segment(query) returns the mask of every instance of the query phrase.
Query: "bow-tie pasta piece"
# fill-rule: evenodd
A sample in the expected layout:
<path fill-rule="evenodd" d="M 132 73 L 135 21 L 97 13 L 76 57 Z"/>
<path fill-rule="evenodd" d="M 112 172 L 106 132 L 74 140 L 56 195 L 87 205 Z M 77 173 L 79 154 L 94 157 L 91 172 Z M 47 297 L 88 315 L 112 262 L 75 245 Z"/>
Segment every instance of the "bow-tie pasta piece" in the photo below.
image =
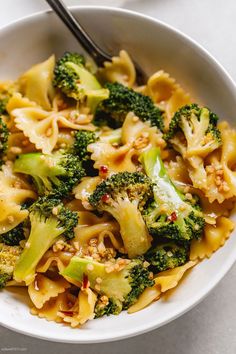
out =
<path fill-rule="evenodd" d="M 31 308 L 31 311 L 30 311 L 32 315 L 36 315 L 41 318 L 45 318 L 48 321 L 54 321 L 58 323 L 63 322 L 63 319 L 58 315 L 59 311 L 64 311 L 64 312 L 69 310 L 69 304 L 68 306 L 69 300 L 69 295 L 67 291 L 64 291 L 66 292 L 60 294 L 56 297 L 51 299 L 47 302 L 44 305 L 41 309 L 37 309 L 36 307 Z"/>
<path fill-rule="evenodd" d="M 160 102 L 169 100 L 174 92 L 178 86 L 176 83 L 175 79 L 171 78 L 170 75 L 162 70 L 160 70 L 152 75 L 147 82 L 146 93 L 148 95 L 152 98 L 155 103 L 160 103 Z"/>
<path fill-rule="evenodd" d="M 132 159 L 135 153 L 134 149 L 131 149 L 130 143 L 122 146 L 117 147 L 105 142 L 95 142 L 97 143 L 89 144 L 88 151 L 92 153 L 91 158 L 94 162 L 94 168 L 99 169 L 103 166 L 107 166 L 108 170 L 108 174 L 115 173 L 123 171 L 134 172 L 136 171 L 136 167 Z"/>
<path fill-rule="evenodd" d="M 17 132 L 11 133 L 8 139 L 8 145 L 7 156 L 8 160 L 15 160 L 16 156 L 20 154 L 28 153 L 37 151 L 35 145 L 31 143 L 27 137 L 21 132 Z"/>
<path fill-rule="evenodd" d="M 65 323 L 69 323 L 73 328 L 83 324 L 89 320 L 93 319 L 95 315 L 94 311 L 96 302 L 97 300 L 97 295 L 89 288 L 81 288 L 81 289 L 74 305 L 73 306 L 69 311 L 65 312 L 62 311 L 57 314 L 62 318 Z"/>
<path fill-rule="evenodd" d="M 70 287 L 70 284 L 62 277 L 58 277 L 57 279 L 53 279 L 53 280 L 41 274 L 37 274 L 34 280 L 28 287 L 28 292 L 31 299 L 36 308 L 41 309 L 46 302 L 52 298 L 57 297 L 59 293 L 63 293 L 66 289 Z"/>
<path fill-rule="evenodd" d="M 65 267 L 69 264 L 71 257 L 72 259 L 73 254 L 65 250 L 59 251 L 56 252 L 52 250 L 48 250 L 44 255 L 38 264 L 36 268 L 36 271 L 40 273 L 46 273 L 50 268 L 54 268 L 58 269 L 59 273 L 63 271 Z"/>
<path fill-rule="evenodd" d="M 165 127 L 168 128 L 171 119 L 176 111 L 181 107 L 189 103 L 190 103 L 190 95 L 182 89 L 182 87 L 178 84 L 176 82 L 170 75 L 162 70 L 160 70 L 152 75 L 149 79 L 143 91 L 143 93 L 151 97 L 154 102 L 162 109 L 165 111 L 164 118 L 165 123 Z"/>
<path fill-rule="evenodd" d="M 8 101 L 6 106 L 6 110 L 8 114 L 8 117 L 6 121 L 6 124 L 11 133 L 18 132 L 18 129 L 15 124 L 15 118 L 13 114 L 12 116 L 12 111 L 18 108 L 35 107 L 37 106 L 35 102 L 30 101 L 28 98 L 24 97 L 18 92 L 17 92 L 13 94 Z"/>
<path fill-rule="evenodd" d="M 36 195 L 30 188 L 28 184 L 21 178 L 13 174 L 11 165 L 5 165 L 2 167 L 2 171 L 0 171 L 0 207 L 1 211 L 0 218 L 0 234 L 7 232 L 15 227 L 25 219 L 28 215 L 28 211 L 21 208 L 21 206 L 26 200 L 31 199 L 35 199 Z"/>
<path fill-rule="evenodd" d="M 147 306 L 152 302 L 160 298 L 161 294 L 167 291 L 176 287 L 186 272 L 188 270 L 196 265 L 198 263 L 195 261 L 189 261 L 184 265 L 176 268 L 161 272 L 154 278 L 155 284 L 154 286 L 145 289 L 143 293 L 140 296 L 138 300 L 134 305 L 129 308 L 128 313 L 133 313 L 139 311 Z"/>
<path fill-rule="evenodd" d="M 88 130 L 94 130 L 95 128 L 91 124 L 87 124 L 87 120 L 84 125 L 72 123 L 68 118 L 70 117 L 71 110 L 67 110 L 58 112 L 51 111 L 51 112 L 46 111 L 38 107 L 25 107 L 27 108 L 14 109 L 11 113 L 15 119 L 15 123 L 18 129 L 22 130 L 25 136 L 28 137 L 31 143 L 35 144 L 36 148 L 40 150 L 46 154 L 50 154 L 57 144 L 59 131 L 59 127 L 77 130 L 83 129 Z"/>
<path fill-rule="evenodd" d="M 190 260 L 202 259 L 207 257 L 210 258 L 213 252 L 214 252 L 222 246 L 223 246 L 233 230 L 235 225 L 231 220 L 225 217 L 221 216 L 216 219 L 216 225 L 211 225 L 207 224 L 204 229 L 204 234 L 201 240 L 193 240 L 191 244 L 190 255 Z"/>
<path fill-rule="evenodd" d="M 99 75 L 104 82 L 118 82 L 126 86 L 131 87 L 134 85 L 136 78 L 136 74 L 134 65 L 130 57 L 126 51 L 122 50 L 121 50 L 118 57 L 114 57 L 113 56 L 111 64 L 110 62 L 105 62 L 104 64 L 104 68 L 98 70 Z"/>
<path fill-rule="evenodd" d="M 53 54 L 50 58 L 43 62 L 33 66 L 32 68 L 22 75 L 19 79 L 20 92 L 30 100 L 37 103 L 41 107 L 46 110 L 51 110 L 51 102 L 54 94 L 53 83 L 52 85 L 54 66 L 55 68 L 55 57 Z"/>
<path fill-rule="evenodd" d="M 154 147 L 161 147 L 163 148 L 166 144 L 162 138 L 162 134 L 157 127 L 151 127 L 148 122 L 143 122 L 136 116 L 131 112 L 127 114 L 121 130 L 121 140 L 122 144 L 131 144 L 137 150 L 139 150 L 140 154 L 145 150 Z"/>
<path fill-rule="evenodd" d="M 207 160 L 206 166 L 207 178 L 207 189 L 205 193 L 211 203 L 216 200 L 221 203 L 225 200 L 236 196 L 236 153 L 235 155 L 236 147 L 236 130 L 230 129 L 228 123 L 224 122 L 219 124 L 219 128 L 221 133 L 222 141 L 222 147 L 211 154 Z"/>

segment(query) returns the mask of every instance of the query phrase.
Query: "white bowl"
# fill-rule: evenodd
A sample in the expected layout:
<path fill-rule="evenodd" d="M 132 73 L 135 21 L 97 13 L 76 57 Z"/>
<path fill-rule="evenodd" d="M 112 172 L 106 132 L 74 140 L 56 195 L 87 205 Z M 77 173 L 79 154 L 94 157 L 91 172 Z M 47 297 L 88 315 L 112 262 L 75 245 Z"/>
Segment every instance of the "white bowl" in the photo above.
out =
<path fill-rule="evenodd" d="M 159 69 L 163 69 L 168 72 L 201 102 L 207 105 L 221 117 L 234 125 L 236 100 L 236 92 L 234 83 L 222 67 L 200 46 L 178 31 L 154 19 L 128 11 L 108 8 L 82 7 L 73 9 L 73 12 L 79 19 L 98 44 L 107 51 L 116 54 L 123 48 L 127 50 L 146 71 L 150 74 Z M 172 320 L 189 310 L 206 296 L 222 278 L 233 264 L 236 259 L 236 234 L 232 235 L 223 247 L 214 254 L 210 260 L 206 260 L 193 269 L 168 300 L 160 300 L 140 312 L 130 315 L 124 312 L 118 316 L 112 316 L 88 322 L 82 329 L 74 329 L 38 318 L 31 315 L 23 293 L 3 291 L 0 295 L 0 322 L 6 327 L 25 334 L 49 340 L 72 343 L 89 343 L 111 341 L 125 338 L 143 333 L 159 327 Z M 79 45 L 60 21 L 51 12 L 47 12 L 28 17 L 12 24 L 1 30 L 0 35 L 1 51 L 0 79 L 14 78 L 33 64 L 43 60 L 53 53 L 60 55 L 66 50 L 74 50 L 81 51 Z"/>

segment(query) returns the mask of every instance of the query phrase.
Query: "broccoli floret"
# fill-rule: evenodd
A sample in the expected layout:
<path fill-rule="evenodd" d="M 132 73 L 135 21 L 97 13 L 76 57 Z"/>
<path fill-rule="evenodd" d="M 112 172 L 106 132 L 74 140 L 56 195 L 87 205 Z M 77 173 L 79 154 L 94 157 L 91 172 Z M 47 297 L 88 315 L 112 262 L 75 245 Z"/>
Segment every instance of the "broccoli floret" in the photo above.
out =
<path fill-rule="evenodd" d="M 90 131 L 84 130 L 80 130 L 76 132 L 75 132 L 74 136 L 75 140 L 73 145 L 72 146 L 71 150 L 73 154 L 74 154 L 79 158 L 86 173 L 86 175 L 92 176 L 96 176 L 98 174 L 96 168 L 95 170 L 93 166 L 95 162 L 91 160 L 91 154 L 88 150 L 88 145 L 93 143 L 97 140 L 97 136 L 96 133 Z"/>
<path fill-rule="evenodd" d="M 24 232 L 23 223 L 21 223 L 16 226 L 16 227 L 5 233 L 1 235 L 0 236 L 0 242 L 4 243 L 5 245 L 14 246 L 19 245 L 20 241 L 21 241 L 26 238 L 25 237 Z"/>
<path fill-rule="evenodd" d="M 6 124 L 3 121 L 1 117 L 0 118 L 0 167 L 3 163 L 3 161 L 2 159 L 4 155 L 5 154 L 8 147 L 8 143 L 9 131 Z M 0 108 L 1 110 L 1 106 Z"/>
<path fill-rule="evenodd" d="M 122 172 L 113 175 L 99 184 L 89 198 L 89 202 L 93 207 L 99 211 L 105 211 L 111 214 L 119 223 L 121 236 L 123 240 L 125 248 L 130 258 L 133 258 L 146 252 L 149 248 L 151 244 L 151 240 L 140 211 L 147 200 L 152 193 L 152 185 L 150 179 L 143 174 L 136 172 L 132 173 L 126 172 Z"/>
<path fill-rule="evenodd" d="M 39 261 L 44 254 L 62 234 L 66 239 L 70 239 L 74 237 L 74 229 L 78 222 L 78 216 L 76 212 L 73 212 L 63 206 L 59 199 L 55 198 L 41 197 L 34 203 L 33 203 L 29 209 L 30 215 L 29 214 L 31 226 L 30 234 L 25 247 L 18 262 L 14 272 L 14 278 L 18 281 L 25 281 L 27 284 L 31 282 L 34 277 L 35 269 Z"/>
<path fill-rule="evenodd" d="M 0 97 L 0 115 L 5 115 L 7 114 L 6 107 L 8 100 L 8 98 L 3 98 L 1 99 Z"/>
<path fill-rule="evenodd" d="M 84 162 L 90 159 L 91 154 L 87 149 L 88 145 L 94 143 L 97 139 L 96 134 L 93 132 L 85 130 L 80 130 L 76 132 L 75 132 L 74 136 L 75 140 L 73 145 L 72 148 L 74 152 L 79 158 L 82 162 Z"/>
<path fill-rule="evenodd" d="M 164 136 L 165 140 L 171 144 L 175 150 L 181 154 L 183 158 L 187 160 L 189 164 L 190 176 L 195 187 L 201 189 L 206 187 L 206 172 L 204 168 L 204 164 L 203 159 L 210 153 L 221 146 L 221 135 L 217 127 L 218 116 L 205 107 L 201 108 L 196 104 L 190 104 L 192 105 L 187 105 L 179 109 L 171 120 L 168 132 Z"/>
<path fill-rule="evenodd" d="M 78 157 L 73 154 L 67 153 L 63 151 L 58 151 L 50 155 L 46 155 L 41 153 L 34 153 L 22 154 L 14 161 L 14 172 L 29 174 L 33 179 L 37 188 L 38 193 L 42 195 L 50 193 L 61 197 L 69 194 L 74 186 L 76 184 L 85 176 L 85 172 L 83 168 L 79 157 Z"/>
<path fill-rule="evenodd" d="M 221 136 L 220 132 L 217 128 L 218 116 L 205 107 L 201 108 L 196 104 L 190 104 L 192 105 L 187 105 L 179 109 L 171 120 L 168 132 L 164 136 L 166 140 L 172 144 L 175 149 L 187 158 L 195 155 L 204 157 L 221 145 Z"/>
<path fill-rule="evenodd" d="M 163 123 L 162 114 L 160 110 L 155 106 L 150 97 L 141 94 L 131 89 L 126 87 L 119 83 L 108 83 L 104 86 L 110 91 L 109 98 L 101 102 L 98 106 L 95 113 L 94 120 L 95 125 L 107 125 L 113 128 L 118 128 L 122 126 L 124 122 L 126 116 L 129 112 L 133 112 L 137 116 L 144 122 L 149 122 L 151 126 L 155 126 L 162 130 L 163 128 Z"/>
<path fill-rule="evenodd" d="M 8 115 L 8 113 L 6 107 L 9 100 L 15 90 L 15 85 L 13 84 L 5 84 L 7 85 L 2 85 L 4 86 L 0 88 L 0 116 L 3 115 Z"/>
<path fill-rule="evenodd" d="M 76 96 L 79 95 L 80 91 L 77 85 L 78 75 L 74 70 L 72 65 L 72 69 L 70 66 L 70 63 L 76 66 L 83 67 L 85 64 L 85 60 L 83 56 L 76 53 L 72 53 L 66 52 L 57 62 L 54 71 L 54 78 L 53 85 L 61 89 L 65 94 L 71 97 L 72 94 Z"/>
<path fill-rule="evenodd" d="M 87 258 L 81 258 L 76 256 L 71 259 L 69 264 L 62 273 L 63 274 L 83 283 L 86 276 L 87 284 L 89 281 L 89 286 L 101 295 L 105 295 L 108 299 L 109 303 L 105 306 L 103 308 L 98 306 L 96 311 L 100 316 L 104 314 L 118 314 L 122 309 L 126 309 L 136 302 L 140 294 L 144 291 L 146 287 L 152 286 L 154 282 L 151 278 L 151 274 L 149 270 L 144 267 L 143 258 L 137 259 L 127 260 L 127 264 L 119 271 L 106 272 L 107 265 Z M 98 285 L 97 279 L 99 279 L 99 283 Z"/>
<path fill-rule="evenodd" d="M 94 75 L 89 72 L 85 67 L 85 62 L 84 57 L 76 53 L 69 53 L 67 52 L 57 61 L 54 72 L 54 79 L 53 83 L 55 87 L 61 89 L 64 94 L 77 100 L 82 100 L 87 98 L 87 104 L 93 112 L 100 101 L 108 97 L 109 93 L 108 90 L 104 90 L 99 83 Z"/>
<path fill-rule="evenodd" d="M 4 288 L 6 286 L 7 282 L 11 280 L 11 276 L 10 275 L 5 273 L 3 274 L 0 273 L 0 290 Z"/>
<path fill-rule="evenodd" d="M 12 279 L 13 272 L 20 255 L 22 251 L 22 248 L 18 246 L 9 246 L 2 243 L 0 243 L 0 289 L 4 288 L 7 282 L 8 281 Z"/>
<path fill-rule="evenodd" d="M 102 301 L 103 296 L 101 295 L 98 299 L 97 304 L 96 302 L 94 313 L 95 311 L 95 318 L 103 317 L 104 316 L 117 315 L 122 311 L 122 307 L 121 303 L 117 302 L 119 303 L 116 302 L 112 299 L 107 299 L 108 303 Z"/>
<path fill-rule="evenodd" d="M 160 156 L 160 150 L 157 148 L 153 148 L 141 154 L 141 161 L 144 167 L 146 173 L 151 179 L 154 185 L 153 189 L 154 193 L 154 199 L 150 200 L 147 207 L 143 212 L 150 234 L 156 237 L 164 237 L 179 241 L 191 241 L 189 240 L 200 238 L 202 235 L 204 224 L 204 218 L 199 206 L 197 207 L 186 200 L 185 196 L 174 185 L 170 179 L 165 168 Z"/>
<path fill-rule="evenodd" d="M 180 266 L 184 264 L 188 261 L 189 257 L 189 249 L 188 245 L 178 245 L 173 242 L 164 242 L 166 243 L 159 244 L 149 250 L 144 256 L 145 260 L 150 263 L 150 270 L 154 273 L 162 272 L 168 269 L 172 269 Z"/>

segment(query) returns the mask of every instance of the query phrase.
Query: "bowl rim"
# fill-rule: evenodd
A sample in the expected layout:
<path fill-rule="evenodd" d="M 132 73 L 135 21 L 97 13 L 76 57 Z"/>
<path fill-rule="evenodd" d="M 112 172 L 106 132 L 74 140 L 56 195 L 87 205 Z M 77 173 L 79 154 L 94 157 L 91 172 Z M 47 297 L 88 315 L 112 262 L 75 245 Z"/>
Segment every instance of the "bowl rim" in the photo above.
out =
<path fill-rule="evenodd" d="M 59 338 L 47 332 L 47 335 L 43 335 L 41 331 L 37 330 L 23 329 L 19 321 L 13 325 L 7 322 L 3 322 L 0 319 L 0 324 L 4 327 L 16 332 L 22 334 L 32 337 L 54 342 L 82 344 L 102 343 L 116 341 L 140 335 L 158 328 L 176 319 L 181 316 L 201 302 L 216 286 L 230 269 L 236 261 L 236 253 L 224 261 L 224 266 L 218 270 L 215 277 L 195 296 L 188 300 L 175 311 L 170 314 L 166 315 L 162 321 L 158 323 L 154 320 L 144 324 L 137 329 L 133 328 L 123 330 L 118 333 L 96 337 L 96 334 L 93 339 L 67 338 Z M 227 71 L 220 63 L 220 62 L 211 55 L 202 45 L 180 30 L 156 18 L 134 11 L 122 8 L 118 8 L 109 6 L 81 6 L 75 5 L 68 7 L 73 11 L 78 9 L 88 11 L 103 11 L 119 13 L 146 20 L 162 27 L 175 34 L 187 42 L 190 46 L 194 47 L 208 59 L 213 65 L 215 70 L 219 70 L 227 82 L 236 93 L 236 84 Z M 42 10 L 29 15 L 20 17 L 20 18 L 0 27 L 0 33 L 1 35 L 19 25 L 42 18 L 48 14 L 52 14 L 54 11 L 50 10 Z"/>

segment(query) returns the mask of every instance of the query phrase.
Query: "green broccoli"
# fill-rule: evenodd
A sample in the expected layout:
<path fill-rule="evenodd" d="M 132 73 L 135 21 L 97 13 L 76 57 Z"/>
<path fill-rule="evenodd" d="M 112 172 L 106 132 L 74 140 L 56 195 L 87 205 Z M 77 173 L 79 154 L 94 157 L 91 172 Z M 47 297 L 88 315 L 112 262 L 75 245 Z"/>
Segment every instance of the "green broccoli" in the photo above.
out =
<path fill-rule="evenodd" d="M 146 173 L 151 179 L 154 185 L 153 189 L 154 193 L 154 198 L 149 200 L 147 207 L 143 212 L 150 234 L 159 238 L 164 237 L 179 241 L 188 241 L 199 238 L 202 236 L 204 225 L 204 218 L 199 206 L 196 206 L 187 201 L 184 195 L 174 185 L 170 179 L 165 168 L 160 156 L 160 150 L 157 148 L 151 148 L 150 150 L 146 151 L 142 154 L 140 159 L 144 167 Z M 193 197 L 193 201 L 196 202 L 196 201 Z"/>
<path fill-rule="evenodd" d="M 150 263 L 150 270 L 154 273 L 162 272 L 168 269 L 172 269 L 180 266 L 184 264 L 188 261 L 189 257 L 189 245 L 178 245 L 173 242 L 166 242 L 157 245 L 151 248 L 144 256 L 145 260 Z"/>
<path fill-rule="evenodd" d="M 72 53 L 66 52 L 57 62 L 55 67 L 54 74 L 54 80 L 53 82 L 54 86 L 62 90 L 62 91 L 66 96 L 74 98 L 76 100 L 82 100 L 87 98 L 87 104 L 91 109 L 92 113 L 96 108 L 97 104 L 102 100 L 108 98 L 109 93 L 108 90 L 104 90 L 99 83 L 94 75 L 89 72 L 85 67 L 85 60 L 83 56 L 76 53 Z"/>
<path fill-rule="evenodd" d="M 221 136 L 220 132 L 217 128 L 218 116 L 205 107 L 201 108 L 196 104 L 190 104 L 192 105 L 187 105 L 179 109 L 175 114 L 170 123 L 168 132 L 165 134 L 164 138 L 173 145 L 173 147 L 185 157 L 200 156 L 204 157 L 216 149 L 221 145 Z"/>
<path fill-rule="evenodd" d="M 76 53 L 72 53 L 66 52 L 57 62 L 54 71 L 54 78 L 53 82 L 54 86 L 60 88 L 67 96 L 71 97 L 71 95 L 76 96 L 73 98 L 77 98 L 77 97 L 80 93 L 79 87 L 77 86 L 78 74 L 72 69 L 68 63 L 83 68 L 85 64 L 85 60 L 83 56 Z"/>
<path fill-rule="evenodd" d="M 145 289 L 147 287 L 154 285 L 150 271 L 144 267 L 144 263 L 142 258 L 139 259 L 127 260 L 127 263 L 121 270 L 108 272 L 107 265 L 90 259 L 74 256 L 71 260 L 69 264 L 62 273 L 63 276 L 67 276 L 83 283 L 85 278 L 89 281 L 89 286 L 101 295 L 105 295 L 108 299 L 109 303 L 103 307 L 100 305 L 96 306 L 95 313 L 97 310 L 97 317 L 106 314 L 118 314 L 123 309 L 127 309 L 136 302 L 139 296 Z"/>
<path fill-rule="evenodd" d="M 196 188 L 206 188 L 206 173 L 203 159 L 210 153 L 221 146 L 221 135 L 217 127 L 218 116 L 205 107 L 201 108 L 196 104 L 190 104 L 192 105 L 187 105 L 179 109 L 175 114 L 170 123 L 168 132 L 164 136 L 165 140 L 173 146 L 173 148 L 181 154 L 183 158 L 187 160 L 189 164 L 190 176 Z"/>
<path fill-rule="evenodd" d="M 88 145 L 94 143 L 97 139 L 97 134 L 93 132 L 85 130 L 80 130 L 75 132 L 74 137 L 75 138 L 74 143 L 71 148 L 71 152 L 77 156 L 79 158 L 86 173 L 86 175 L 93 176 L 94 176 L 98 175 L 97 170 L 93 168 L 94 163 L 95 162 L 91 160 L 91 154 L 88 150 Z"/>
<path fill-rule="evenodd" d="M 0 243 L 0 289 L 4 288 L 7 282 L 12 279 L 13 272 L 17 262 L 19 258 L 22 251 L 22 248 L 18 246 L 9 246 L 2 243 Z"/>
<path fill-rule="evenodd" d="M 0 235 L 0 242 L 4 243 L 5 245 L 14 246 L 19 245 L 20 241 L 21 241 L 26 238 L 25 237 L 24 232 L 23 223 L 21 223 L 16 226 L 16 227 L 5 233 Z"/>
<path fill-rule="evenodd" d="M 84 162 L 90 160 L 90 156 L 91 154 L 87 149 L 88 145 L 95 142 L 97 139 L 96 134 L 93 132 L 85 130 L 80 130 L 76 132 L 75 132 L 74 136 L 75 140 L 73 145 L 72 148 L 73 153 L 77 155 L 82 162 Z"/>
<path fill-rule="evenodd" d="M 1 115 L 5 115 L 7 114 L 6 107 L 8 100 L 8 98 L 5 98 L 1 99 L 0 97 L 0 117 Z"/>
<path fill-rule="evenodd" d="M 33 203 L 29 209 L 30 215 L 31 231 L 28 240 L 14 271 L 14 279 L 18 281 L 24 281 L 28 284 L 33 279 L 36 267 L 39 261 L 45 253 L 59 237 L 63 235 L 66 239 L 70 239 L 74 237 L 74 229 L 78 222 L 78 216 L 76 212 L 73 212 L 63 206 L 60 200 L 56 198 L 40 197 L 37 201 Z"/>
<path fill-rule="evenodd" d="M 117 315 L 122 311 L 122 305 L 120 302 L 116 302 L 112 299 L 108 299 L 107 301 L 108 303 L 102 301 L 102 298 L 105 297 L 101 295 L 98 297 L 98 301 L 96 303 L 94 313 L 95 311 L 95 318 L 99 318 L 104 316 Z"/>
<path fill-rule="evenodd" d="M 6 283 L 11 280 L 11 276 L 10 275 L 5 273 L 3 274 L 0 273 L 0 290 L 4 288 L 6 288 L 4 287 L 8 284 Z"/>
<path fill-rule="evenodd" d="M 3 163 L 3 159 L 2 159 L 4 155 L 5 154 L 8 147 L 8 143 L 9 131 L 6 124 L 4 123 L 2 118 L 0 116 L 0 167 Z M 1 106 L 0 108 L 1 110 Z"/>
<path fill-rule="evenodd" d="M 3 115 L 8 115 L 7 108 L 6 110 L 7 104 L 8 102 L 11 97 L 15 91 L 16 89 L 15 83 L 8 83 L 1 85 L 0 92 L 0 116 Z"/>
<path fill-rule="evenodd" d="M 152 195 L 152 185 L 150 179 L 143 174 L 136 172 L 132 173 L 126 172 L 122 172 L 113 175 L 99 184 L 89 198 L 89 202 L 93 207 L 99 211 L 105 211 L 111 214 L 119 223 L 121 236 L 123 240 L 125 248 L 130 258 L 132 258 L 141 255 L 147 251 L 151 245 L 151 240 L 140 211 L 143 207 L 150 195 Z"/>
<path fill-rule="evenodd" d="M 162 114 L 160 110 L 155 106 L 150 97 L 142 95 L 143 94 L 137 92 L 118 83 L 107 83 L 105 86 L 110 92 L 108 99 L 102 101 L 98 106 L 95 113 L 94 120 L 95 125 L 107 125 L 113 128 L 118 128 L 122 126 L 126 117 L 127 113 L 132 112 L 137 116 L 144 122 L 149 122 L 151 126 L 155 126 L 162 130 L 164 125 L 163 124 Z"/>
<path fill-rule="evenodd" d="M 39 194 L 42 195 L 50 193 L 60 197 L 67 196 L 75 185 L 85 176 L 85 172 L 83 168 L 79 157 L 64 151 L 58 151 L 50 155 L 46 155 L 38 152 L 34 153 L 22 154 L 18 156 L 14 163 L 14 172 L 28 174 L 32 176 Z"/>

